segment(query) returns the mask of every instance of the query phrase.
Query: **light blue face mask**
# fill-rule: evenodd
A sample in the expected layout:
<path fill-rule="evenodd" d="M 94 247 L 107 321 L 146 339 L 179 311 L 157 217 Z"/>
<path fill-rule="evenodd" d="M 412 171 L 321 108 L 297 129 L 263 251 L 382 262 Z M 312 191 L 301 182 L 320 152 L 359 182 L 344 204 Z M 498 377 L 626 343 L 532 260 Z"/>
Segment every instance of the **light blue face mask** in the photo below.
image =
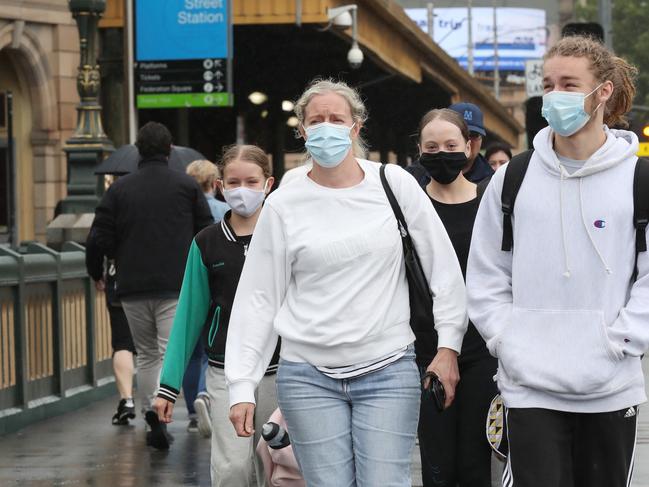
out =
<path fill-rule="evenodd" d="M 585 99 L 599 89 L 603 83 L 587 94 L 577 92 L 553 91 L 546 94 L 543 97 L 542 115 L 548 122 L 553 131 L 562 136 L 567 137 L 573 135 L 586 125 L 592 115 L 585 112 Z M 593 111 L 594 114 L 601 105 L 601 103 Z"/>
<path fill-rule="evenodd" d="M 338 166 L 344 159 L 351 149 L 352 142 L 350 136 L 351 130 L 355 124 L 350 127 L 344 125 L 334 124 L 327 122 L 323 122 L 304 128 L 307 136 L 305 146 L 315 162 L 322 167 L 327 168 L 332 168 Z"/>

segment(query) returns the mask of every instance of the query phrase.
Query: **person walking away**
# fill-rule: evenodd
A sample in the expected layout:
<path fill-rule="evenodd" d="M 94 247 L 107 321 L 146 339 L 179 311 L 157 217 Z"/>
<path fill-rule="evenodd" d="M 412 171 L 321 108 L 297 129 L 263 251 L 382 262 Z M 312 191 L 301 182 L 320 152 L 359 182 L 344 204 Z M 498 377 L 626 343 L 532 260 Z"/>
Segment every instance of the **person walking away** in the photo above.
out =
<path fill-rule="evenodd" d="M 116 291 L 126 314 L 137 352 L 138 397 L 150 429 L 146 441 L 155 448 L 166 450 L 169 446 L 169 438 L 165 427 L 151 409 L 151 403 L 157 390 L 160 369 L 180 290 L 185 259 L 194 235 L 214 221 L 199 185 L 189 176 L 169 168 L 168 163 L 172 139 L 168 129 L 162 124 L 150 121 L 139 130 L 136 143 L 141 159 L 137 171 L 120 178 L 109 188 L 97 207 L 95 219 L 96 241 L 101 251 L 117 262 Z"/>
<path fill-rule="evenodd" d="M 454 403 L 441 413 L 435 406 L 433 397 L 425 392 L 422 396 L 418 432 L 424 487 L 445 486 L 474 487 L 491 487 L 491 449 L 485 435 L 485 423 L 490 403 L 498 391 L 493 378 L 497 368 L 497 362 L 488 352 L 485 344 L 472 323 L 469 323 L 459 358 L 459 380 Z M 428 173 L 431 179 L 425 190 L 450 237 L 464 276 L 466 267 L 473 226 L 480 201 L 476 185 L 467 180 L 462 172 L 471 151 L 469 131 L 464 119 L 457 112 L 447 109 L 436 109 L 425 114 L 419 125 L 419 163 Z"/>
<path fill-rule="evenodd" d="M 87 272 L 95 283 L 97 292 L 104 292 L 111 330 L 112 364 L 117 390 L 120 396 L 116 412 L 112 418 L 112 425 L 128 425 L 130 420 L 136 417 L 133 395 L 134 358 L 136 351 L 125 314 L 115 291 L 115 283 L 116 267 L 113 259 L 107 259 L 99 249 L 96 243 L 94 226 L 91 226 L 86 243 L 85 259 Z"/>
<path fill-rule="evenodd" d="M 637 163 L 638 139 L 633 132 L 610 128 L 622 123 L 633 102 L 635 69 L 594 39 L 566 36 L 546 53 L 543 71 L 544 96 L 542 113 L 550 125 L 534 137 L 534 150 L 514 204 L 513 233 L 504 232 L 501 196 L 506 173 L 514 168 L 515 161 L 496 173 L 485 193 L 476 219 L 467 272 L 469 314 L 491 353 L 499 359 L 497 380 L 507 411 L 508 461 L 504 474 L 505 487 L 629 487 L 633 466 L 638 405 L 646 400 L 640 357 L 649 349 L 649 260 L 648 252 L 635 253 L 636 240 L 646 240 L 645 228 L 634 229 L 634 174 Z"/>
<path fill-rule="evenodd" d="M 262 209 L 239 282 L 228 329 L 225 370 L 231 408 L 229 416 L 239 436 L 248 437 L 254 434 L 255 390 L 273 356 L 278 336 L 282 339 L 277 380 L 278 403 L 286 421 L 296 457 L 308 487 L 373 486 L 410 487 L 410 467 L 418 419 L 421 383 L 415 360 L 401 234 L 380 179 L 380 165 L 360 158 L 365 151 L 359 134 L 367 115 L 359 94 L 344 83 L 318 79 L 309 86 L 294 106 L 306 147 L 313 161 L 313 169 L 271 194 Z M 403 210 L 434 299 L 435 326 L 439 337 L 439 349 L 428 369 L 437 373 L 447 390 L 447 406 L 452 402 L 457 378 L 457 357 L 466 326 L 464 281 L 450 241 L 427 196 L 418 188 L 416 181 L 398 166 L 388 166 L 384 173 Z"/>
<path fill-rule="evenodd" d="M 223 179 L 219 182 L 226 200 L 232 209 L 221 222 L 204 229 L 195 237 L 189 252 L 178 308 L 164 360 L 159 389 L 154 405 L 161 422 L 166 423 L 171 421 L 175 402 L 185 369 L 201 336 L 200 346 L 208 352 L 210 366 L 206 378 L 212 422 L 211 471 L 212 485 L 220 487 L 239 486 L 264 486 L 263 464 L 254 452 L 262 430 L 261 426 L 276 408 L 275 377 L 278 355 L 271 362 L 256 392 L 258 406 L 254 437 L 242 438 L 237 436 L 229 421 L 229 406 L 223 369 L 229 318 L 236 289 L 265 196 L 269 193 L 274 183 L 269 159 L 261 148 L 250 145 L 235 145 L 225 150 L 221 163 Z M 262 267 L 256 272 L 265 272 Z"/>

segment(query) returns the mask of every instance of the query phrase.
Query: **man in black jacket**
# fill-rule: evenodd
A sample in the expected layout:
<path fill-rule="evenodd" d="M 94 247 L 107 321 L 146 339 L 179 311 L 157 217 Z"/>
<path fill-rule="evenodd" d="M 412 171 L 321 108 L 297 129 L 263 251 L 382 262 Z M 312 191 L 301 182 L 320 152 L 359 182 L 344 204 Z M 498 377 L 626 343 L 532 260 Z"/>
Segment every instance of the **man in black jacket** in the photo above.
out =
<path fill-rule="evenodd" d="M 194 235 L 213 221 L 209 207 L 200 188 L 193 178 L 168 167 L 172 138 L 167 128 L 161 124 L 150 121 L 140 129 L 136 143 L 141 159 L 137 171 L 121 178 L 110 187 L 97 208 L 94 224 L 96 243 L 106 255 L 116 260 L 116 292 L 126 313 L 137 351 L 138 379 L 138 396 L 151 430 L 148 440 L 155 448 L 168 448 L 168 436 L 150 406 L 157 389 L 159 374 L 181 287 L 186 257 Z"/>

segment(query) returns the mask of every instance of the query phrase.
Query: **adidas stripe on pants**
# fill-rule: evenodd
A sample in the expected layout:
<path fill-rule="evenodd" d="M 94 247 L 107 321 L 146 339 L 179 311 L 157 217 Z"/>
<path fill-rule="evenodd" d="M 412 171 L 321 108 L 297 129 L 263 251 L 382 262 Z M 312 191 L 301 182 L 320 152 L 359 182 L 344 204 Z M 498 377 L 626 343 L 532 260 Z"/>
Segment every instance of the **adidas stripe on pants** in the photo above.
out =
<path fill-rule="evenodd" d="M 503 487 L 629 487 L 631 483 L 636 442 L 638 406 L 605 413 L 574 413 L 535 408 L 512 408 L 507 410 L 507 431 L 509 443 L 509 455 L 503 476 Z"/>

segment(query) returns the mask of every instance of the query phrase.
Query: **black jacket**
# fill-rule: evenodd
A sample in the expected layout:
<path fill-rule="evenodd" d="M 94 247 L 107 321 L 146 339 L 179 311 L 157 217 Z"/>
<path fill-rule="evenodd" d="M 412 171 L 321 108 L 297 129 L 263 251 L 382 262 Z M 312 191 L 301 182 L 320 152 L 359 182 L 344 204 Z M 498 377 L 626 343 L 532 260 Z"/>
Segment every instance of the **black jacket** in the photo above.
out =
<path fill-rule="evenodd" d="M 185 260 L 194 235 L 214 221 L 201 189 L 194 179 L 187 175 L 170 169 L 164 157 L 141 160 L 138 170 L 117 180 L 107 191 L 96 210 L 94 225 L 96 244 L 106 256 L 115 259 L 117 268 L 116 292 L 119 297 L 148 298 L 176 298 L 181 288 Z"/>

